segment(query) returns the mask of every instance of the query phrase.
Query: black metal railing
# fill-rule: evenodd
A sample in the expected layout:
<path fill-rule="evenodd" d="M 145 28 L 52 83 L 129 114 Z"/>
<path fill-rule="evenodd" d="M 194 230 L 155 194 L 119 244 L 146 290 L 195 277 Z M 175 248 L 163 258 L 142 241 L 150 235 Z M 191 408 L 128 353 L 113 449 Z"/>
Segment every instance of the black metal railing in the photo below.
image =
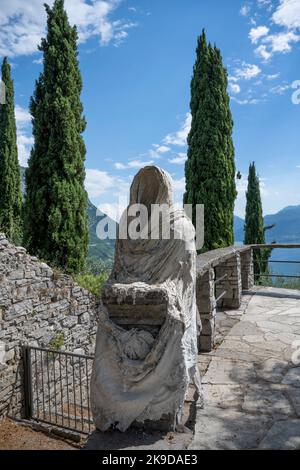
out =
<path fill-rule="evenodd" d="M 254 276 L 255 280 L 266 279 L 282 280 L 289 279 L 300 279 L 300 268 L 299 270 L 299 274 L 294 274 L 278 273 L 274 272 L 270 269 L 270 265 L 275 264 L 296 265 L 300 264 L 300 260 L 286 260 L 268 259 L 267 262 L 256 257 L 255 262 L 258 267 L 258 272 L 254 272 Z M 253 248 L 255 250 L 264 250 L 287 249 L 300 249 L 300 245 L 271 244 L 272 245 L 254 245 Z M 300 280 L 299 285 L 300 287 Z"/>
<path fill-rule="evenodd" d="M 91 417 L 90 404 L 90 378 L 92 369 L 93 357 L 85 355 L 30 346 L 23 346 L 22 350 L 24 370 L 24 408 L 25 418 L 53 425 L 86 434 L 91 432 L 93 422 Z"/>

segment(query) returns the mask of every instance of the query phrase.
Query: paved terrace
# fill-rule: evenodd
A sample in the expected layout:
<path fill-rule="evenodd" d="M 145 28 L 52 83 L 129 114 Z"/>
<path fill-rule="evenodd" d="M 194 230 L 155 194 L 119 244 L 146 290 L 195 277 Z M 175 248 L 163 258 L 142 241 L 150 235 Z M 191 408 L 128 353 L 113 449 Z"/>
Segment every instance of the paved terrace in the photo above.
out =
<path fill-rule="evenodd" d="M 300 449 L 300 291 L 281 289 L 255 287 L 252 292 L 242 297 L 242 302 L 239 310 L 229 310 L 216 313 L 214 337 L 218 346 L 210 352 L 199 355 L 199 365 L 204 375 L 202 379 L 205 397 L 205 408 L 197 410 L 197 421 L 191 449 Z"/>

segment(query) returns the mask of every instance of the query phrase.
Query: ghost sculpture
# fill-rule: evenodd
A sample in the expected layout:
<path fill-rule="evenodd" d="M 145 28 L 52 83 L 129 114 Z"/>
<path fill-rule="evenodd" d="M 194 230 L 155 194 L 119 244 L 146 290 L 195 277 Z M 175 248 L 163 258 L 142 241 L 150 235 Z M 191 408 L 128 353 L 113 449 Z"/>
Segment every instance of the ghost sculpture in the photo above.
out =
<path fill-rule="evenodd" d="M 176 210 L 173 206 L 170 180 L 162 170 L 152 165 L 140 170 L 134 179 L 130 191 L 130 202 L 120 221 L 118 237 L 116 244 L 114 268 L 102 291 L 102 303 L 96 343 L 95 357 L 91 382 L 91 401 L 93 417 L 97 429 L 105 431 L 112 425 L 124 432 L 132 423 L 163 423 L 162 428 L 173 429 L 180 423 L 185 399 L 189 385 L 192 381 L 199 390 L 200 384 L 196 365 L 197 349 L 197 311 L 195 294 L 196 272 L 196 256 L 193 225 L 182 210 Z"/>

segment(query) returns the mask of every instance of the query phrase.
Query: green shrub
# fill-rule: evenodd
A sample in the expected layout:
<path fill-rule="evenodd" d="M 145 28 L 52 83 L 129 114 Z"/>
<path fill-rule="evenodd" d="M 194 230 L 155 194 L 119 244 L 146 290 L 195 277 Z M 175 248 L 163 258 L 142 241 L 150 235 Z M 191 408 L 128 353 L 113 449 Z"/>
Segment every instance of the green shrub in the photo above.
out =
<path fill-rule="evenodd" d="M 87 257 L 86 262 L 85 273 L 89 273 L 92 274 L 96 276 L 102 274 L 106 274 L 110 271 L 112 267 L 112 263 L 111 262 L 100 260 L 102 259 Z"/>
<path fill-rule="evenodd" d="M 100 296 L 102 286 L 104 282 L 108 279 L 108 272 L 104 272 L 98 275 L 94 275 L 90 273 L 84 273 L 80 274 L 75 277 L 75 281 L 82 287 L 88 290 L 93 294 L 96 296 Z"/>
<path fill-rule="evenodd" d="M 65 338 L 65 337 L 63 332 L 58 332 L 51 340 L 48 345 L 50 349 L 59 350 L 61 349 L 64 344 Z"/>

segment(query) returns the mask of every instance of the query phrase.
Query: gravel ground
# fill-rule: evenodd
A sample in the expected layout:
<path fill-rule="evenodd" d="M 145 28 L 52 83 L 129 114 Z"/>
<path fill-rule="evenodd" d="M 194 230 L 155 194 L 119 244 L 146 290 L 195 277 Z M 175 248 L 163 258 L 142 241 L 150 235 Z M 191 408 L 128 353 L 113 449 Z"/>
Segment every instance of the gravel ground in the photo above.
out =
<path fill-rule="evenodd" d="M 61 440 L 48 436 L 44 433 L 35 431 L 28 426 L 24 426 L 6 418 L 0 421 L 0 449 L 3 450 L 76 450 L 76 448 Z"/>

